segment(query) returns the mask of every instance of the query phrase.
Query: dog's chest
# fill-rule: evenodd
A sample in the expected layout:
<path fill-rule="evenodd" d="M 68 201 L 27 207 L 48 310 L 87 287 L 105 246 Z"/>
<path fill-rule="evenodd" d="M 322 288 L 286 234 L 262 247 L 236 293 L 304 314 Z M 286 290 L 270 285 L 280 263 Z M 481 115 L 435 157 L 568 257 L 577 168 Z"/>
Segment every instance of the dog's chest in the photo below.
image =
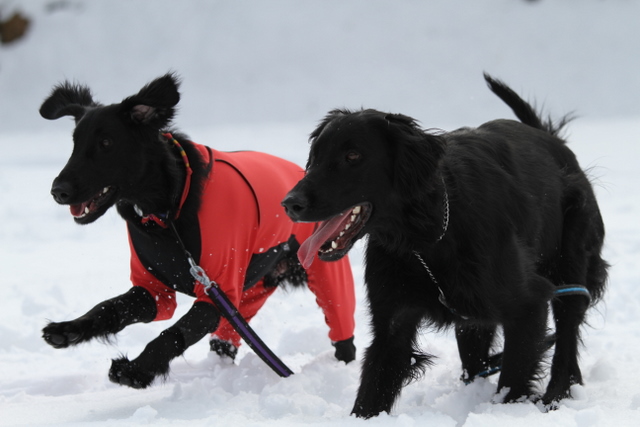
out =
<path fill-rule="evenodd" d="M 183 248 L 173 233 L 168 229 L 161 229 L 153 224 L 148 231 L 143 225 L 134 225 L 128 222 L 128 227 L 132 248 L 146 270 L 167 286 L 179 292 L 194 296 L 194 280 L 190 273 L 190 267 Z M 180 227 L 181 238 L 195 260 L 199 260 L 201 247 L 199 228 L 196 220 L 190 226 Z"/>

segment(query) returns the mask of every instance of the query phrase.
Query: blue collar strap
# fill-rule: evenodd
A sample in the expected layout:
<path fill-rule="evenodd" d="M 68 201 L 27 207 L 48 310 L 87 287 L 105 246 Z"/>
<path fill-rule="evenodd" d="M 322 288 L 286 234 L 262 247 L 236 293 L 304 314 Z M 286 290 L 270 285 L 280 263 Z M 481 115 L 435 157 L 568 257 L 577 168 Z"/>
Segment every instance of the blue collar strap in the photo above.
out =
<path fill-rule="evenodd" d="M 587 297 L 590 302 L 591 300 L 591 296 L 589 290 L 585 286 L 579 285 L 562 285 L 557 287 L 554 293 L 557 297 L 564 296 L 575 295 L 579 295 Z"/>

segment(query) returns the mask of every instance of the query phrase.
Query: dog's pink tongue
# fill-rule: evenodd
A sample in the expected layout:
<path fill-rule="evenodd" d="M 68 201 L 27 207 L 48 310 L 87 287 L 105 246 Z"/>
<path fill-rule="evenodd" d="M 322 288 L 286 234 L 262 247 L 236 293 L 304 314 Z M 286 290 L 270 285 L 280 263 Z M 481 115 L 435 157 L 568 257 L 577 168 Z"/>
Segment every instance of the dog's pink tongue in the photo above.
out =
<path fill-rule="evenodd" d="M 88 204 L 88 203 L 84 202 L 86 203 L 70 205 L 70 211 L 73 217 L 78 217 L 82 216 Z"/>
<path fill-rule="evenodd" d="M 326 241 L 340 230 L 344 223 L 349 220 L 349 215 L 342 214 L 326 221 L 320 223 L 316 230 L 308 239 L 303 242 L 298 251 L 298 257 L 302 265 L 306 270 L 313 262 L 315 256 L 320 248 Z"/>

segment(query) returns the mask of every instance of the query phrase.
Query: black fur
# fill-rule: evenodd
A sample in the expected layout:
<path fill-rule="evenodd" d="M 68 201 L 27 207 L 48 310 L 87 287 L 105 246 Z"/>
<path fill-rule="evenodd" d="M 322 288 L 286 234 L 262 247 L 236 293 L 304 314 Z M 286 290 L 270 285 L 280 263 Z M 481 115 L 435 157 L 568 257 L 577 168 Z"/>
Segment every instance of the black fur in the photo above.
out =
<path fill-rule="evenodd" d="M 167 218 L 174 218 L 185 181 L 185 168 L 179 152 L 161 133 L 168 130 L 180 97 L 178 90 L 179 82 L 175 75 L 167 74 L 146 85 L 136 94 L 125 99 L 120 103 L 105 106 L 94 101 L 89 88 L 66 82 L 55 87 L 40 109 L 41 115 L 49 120 L 71 115 L 77 123 L 73 134 L 74 150 L 68 162 L 53 183 L 51 193 L 59 204 L 91 207 L 88 213 L 74 212 L 74 220 L 80 224 L 91 224 L 115 204 L 119 213 L 128 223 L 130 232 L 145 235 L 147 240 L 161 248 L 160 253 L 166 254 L 173 248 L 185 266 L 187 279 L 193 287 L 193 279 L 189 276 L 187 261 L 171 230 L 142 226 L 134 205 L 146 213 L 167 213 Z M 217 328 L 220 314 L 210 303 L 196 303 L 180 320 L 147 345 L 143 352 L 132 361 L 124 357 L 113 361 L 109 376 L 113 382 L 137 388 L 147 387 L 155 378 L 167 376 L 170 361 L 181 354 L 190 346 Z M 63 348 L 96 338 L 108 339 L 128 325 L 138 322 L 151 322 L 156 316 L 156 304 L 149 292 L 139 287 L 134 287 L 126 293 L 101 303 L 79 318 L 71 321 L 49 323 L 43 330 L 44 341 L 57 348 Z M 189 195 L 174 226 L 183 238 L 191 236 L 200 203 L 201 185 L 209 170 L 195 147 L 184 135 L 173 132 L 173 137 L 177 139 L 186 152 L 193 171 Z M 306 277 L 302 267 L 292 268 L 288 258 L 274 271 L 266 271 L 270 285 L 275 286 L 285 281 L 297 284 L 305 283 Z M 200 248 L 191 242 L 185 241 L 189 248 Z"/>
<path fill-rule="evenodd" d="M 366 418 L 390 411 L 405 384 L 421 375 L 434 357 L 421 351 L 415 343 L 419 325 L 455 328 L 465 378 L 472 378 L 486 369 L 492 361 L 489 354 L 498 325 L 503 328 L 505 343 L 498 390 L 505 392 L 505 403 L 533 396 L 535 382 L 540 378 L 547 326 L 548 304 L 552 304 L 557 339 L 549 386 L 542 398 L 546 405 L 570 396 L 570 385 L 583 382 L 577 360 L 580 331 L 589 303 L 583 296 L 554 297 L 554 286 L 566 284 L 585 285 L 596 303 L 604 291 L 608 265 L 600 256 L 605 230 L 592 187 L 566 143 L 557 136 L 566 120 L 556 124 L 542 120 L 532 107 L 501 82 L 484 75 L 491 90 L 510 106 L 523 123 L 499 119 L 479 126 L 438 134 L 423 131 L 411 117 L 372 110 L 332 110 L 312 134 L 307 174 L 282 202 L 291 218 L 297 221 L 324 221 L 360 205 L 354 232 L 348 231 L 334 250 L 323 245 L 318 254 L 323 260 L 338 259 L 346 253 L 357 239 L 368 234 L 365 278 L 374 338 L 364 357 L 360 386 L 352 414 Z"/>

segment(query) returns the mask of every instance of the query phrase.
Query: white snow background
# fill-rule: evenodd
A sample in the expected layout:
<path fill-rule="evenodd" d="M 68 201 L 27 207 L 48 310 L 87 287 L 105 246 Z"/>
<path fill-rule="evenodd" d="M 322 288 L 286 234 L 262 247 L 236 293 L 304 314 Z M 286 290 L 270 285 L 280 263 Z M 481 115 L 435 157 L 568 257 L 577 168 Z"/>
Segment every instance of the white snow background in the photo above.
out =
<path fill-rule="evenodd" d="M 31 29 L 23 40 L 0 48 L 0 426 L 55 426 L 214 425 L 237 426 L 482 426 L 503 427 L 551 425 L 565 427 L 640 425 L 640 376 L 638 372 L 640 304 L 640 192 L 640 2 L 633 0 L 468 0 L 410 1 L 392 0 L 150 1 L 2 0 L 0 13 L 5 17 L 18 8 L 32 19 Z M 489 71 L 556 118 L 573 111 L 578 117 L 567 128 L 568 141 L 594 182 L 607 229 L 605 257 L 612 265 L 607 297 L 590 316 L 581 359 L 585 385 L 573 387 L 574 399 L 563 401 L 558 410 L 544 414 L 534 403 L 492 404 L 496 377 L 464 386 L 459 380 L 460 366 L 453 334 L 422 333 L 420 342 L 439 359 L 423 379 L 406 387 L 392 413 L 366 421 L 349 416 L 359 381 L 360 359 L 370 339 L 362 275 L 362 243 L 351 253 L 358 294 L 356 342 L 359 359 L 348 365 L 335 361 L 321 314 L 310 292 L 277 293 L 253 321 L 254 328 L 296 374 L 281 380 L 243 345 L 236 365 L 225 364 L 209 354 L 205 339 L 174 361 L 169 379 L 143 391 L 112 385 L 106 376 L 112 359 L 123 353 L 135 357 L 150 340 L 174 321 L 130 326 L 111 344 L 94 342 L 59 351 L 43 343 L 40 330 L 48 320 L 71 320 L 101 301 L 124 292 L 129 288 L 128 251 L 124 222 L 112 211 L 90 227 L 75 226 L 67 208 L 56 205 L 49 194 L 50 185 L 71 152 L 72 119 L 49 122 L 39 117 L 38 108 L 55 83 L 67 78 L 90 85 L 99 101 L 111 104 L 137 92 L 145 83 L 170 70 L 178 72 L 184 80 L 177 126 L 194 140 L 224 150 L 251 149 L 269 152 L 305 164 L 308 135 L 329 108 L 362 106 L 412 115 L 426 128 L 453 129 L 513 115 L 485 86 L 481 72 Z M 191 298 L 181 297 L 178 317 L 191 305 Z"/>

